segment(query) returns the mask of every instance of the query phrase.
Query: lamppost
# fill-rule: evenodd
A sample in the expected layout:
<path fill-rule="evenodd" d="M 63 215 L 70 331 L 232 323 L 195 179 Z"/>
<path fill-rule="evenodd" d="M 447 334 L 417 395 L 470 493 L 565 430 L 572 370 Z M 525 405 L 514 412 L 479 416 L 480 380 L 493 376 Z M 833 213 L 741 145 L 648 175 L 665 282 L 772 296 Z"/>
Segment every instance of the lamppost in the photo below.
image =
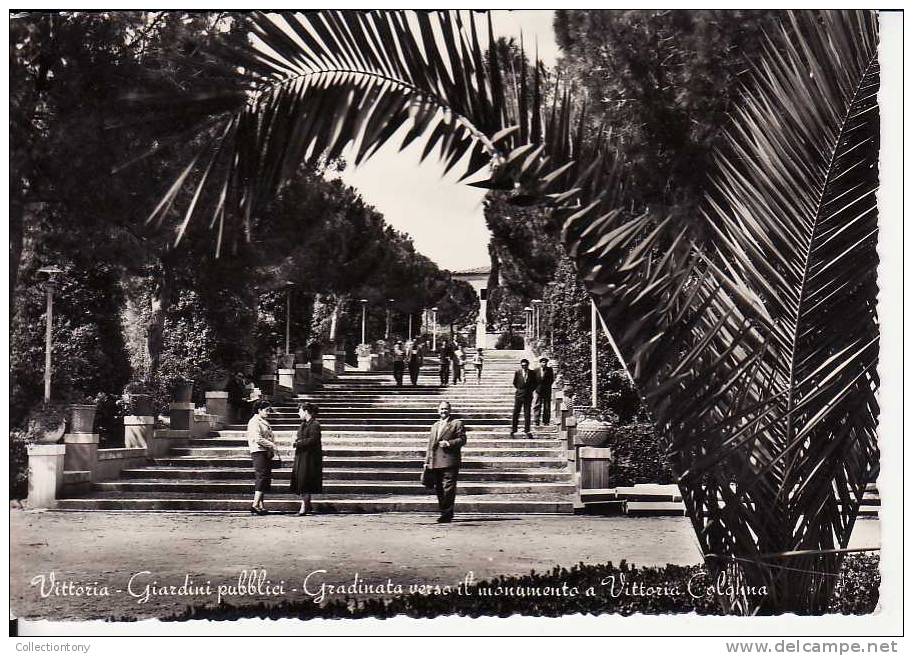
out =
<path fill-rule="evenodd" d="M 362 306 L 362 311 L 361 334 L 361 343 L 364 344 L 366 343 L 366 309 L 367 299 L 359 299 Z"/>
<path fill-rule="evenodd" d="M 285 353 L 286 355 L 290 354 L 290 306 L 291 290 L 295 284 L 291 282 L 286 282 L 286 320 L 285 343 Z"/>
<path fill-rule="evenodd" d="M 540 299 L 535 299 L 532 301 L 534 310 L 534 339 L 538 341 L 541 337 L 540 325 L 541 317 L 541 305 L 543 301 Z"/>
<path fill-rule="evenodd" d="M 391 307 L 394 300 L 392 298 L 387 300 L 386 316 L 386 320 L 385 339 L 388 340 L 390 339 L 391 327 Z"/>
<path fill-rule="evenodd" d="M 597 314 L 597 308 L 594 300 L 591 296 L 591 403 L 591 407 L 597 407 Z"/>
<path fill-rule="evenodd" d="M 46 274 L 48 278 L 45 283 L 46 296 L 47 300 L 46 313 L 46 344 L 44 382 L 44 402 L 49 403 L 51 396 L 51 373 L 53 312 L 53 295 L 57 285 L 57 276 L 64 272 L 54 264 L 47 267 L 43 267 L 38 270 L 38 273 Z"/>
<path fill-rule="evenodd" d="M 438 309 L 435 305 L 435 307 L 431 308 L 432 318 L 432 352 L 436 352 L 436 344 L 437 322 L 437 313 Z"/>

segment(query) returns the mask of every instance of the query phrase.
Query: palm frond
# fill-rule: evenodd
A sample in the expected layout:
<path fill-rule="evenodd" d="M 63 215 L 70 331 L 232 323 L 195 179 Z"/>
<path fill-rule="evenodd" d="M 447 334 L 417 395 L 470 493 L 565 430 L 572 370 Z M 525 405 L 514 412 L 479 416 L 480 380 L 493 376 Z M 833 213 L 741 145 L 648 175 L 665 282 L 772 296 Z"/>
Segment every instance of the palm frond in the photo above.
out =
<path fill-rule="evenodd" d="M 782 563 L 762 562 L 759 555 L 846 547 L 863 494 L 877 466 L 877 385 L 878 326 L 876 317 L 878 93 L 877 25 L 871 12 L 791 13 L 791 21 L 771 44 L 736 115 L 703 216 L 704 232 L 645 217 L 607 219 L 598 231 L 580 214 L 568 218 L 571 240 L 609 327 L 632 368 L 671 450 L 689 512 L 704 550 L 745 581 L 766 585 L 771 596 L 765 600 L 732 599 L 733 606 L 749 613 L 763 607 L 822 612 L 839 559 L 835 554 L 802 557 L 786 564 L 810 573 L 783 575 Z"/>

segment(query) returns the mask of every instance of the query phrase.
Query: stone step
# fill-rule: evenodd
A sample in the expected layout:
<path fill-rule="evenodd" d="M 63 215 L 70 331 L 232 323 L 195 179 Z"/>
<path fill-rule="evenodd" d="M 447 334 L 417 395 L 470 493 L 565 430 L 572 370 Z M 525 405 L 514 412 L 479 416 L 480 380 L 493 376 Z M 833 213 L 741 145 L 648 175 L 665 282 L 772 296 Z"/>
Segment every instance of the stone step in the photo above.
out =
<path fill-rule="evenodd" d="M 61 499 L 58 503 L 58 509 L 84 511 L 189 511 L 196 512 L 211 511 L 248 513 L 251 499 L 243 498 L 205 496 L 201 498 L 188 498 L 185 494 L 175 498 L 149 498 L 117 494 L 111 498 L 100 496 Z M 313 504 L 317 513 L 370 513 L 407 512 L 438 513 L 437 501 L 431 493 L 424 496 L 373 496 L 334 498 L 324 495 L 314 495 Z M 456 514 L 573 514 L 573 504 L 562 496 L 551 499 L 521 498 L 525 495 L 495 496 L 462 496 L 458 493 L 455 506 Z M 294 514 L 301 503 L 291 495 L 270 495 L 264 503 L 270 512 Z M 293 520 L 306 522 L 307 518 L 297 518 Z"/>
<path fill-rule="evenodd" d="M 412 408 L 398 408 L 394 407 L 378 408 L 332 408 L 321 407 L 319 419 L 321 424 L 330 419 L 334 420 L 361 421 L 384 421 L 407 420 L 424 422 L 428 425 L 439 419 L 438 413 L 431 409 L 422 407 Z M 510 412 L 492 410 L 488 411 L 479 411 L 475 409 L 470 413 L 460 415 L 454 414 L 453 418 L 462 420 L 467 423 L 489 420 L 502 420 L 506 417 L 510 418 Z M 269 421 L 299 421 L 298 410 L 280 412 L 270 412 Z"/>
<path fill-rule="evenodd" d="M 425 447 L 410 448 L 406 446 L 372 446 L 368 447 L 356 446 L 347 447 L 341 446 L 324 446 L 323 451 L 324 458 L 343 457 L 355 457 L 371 460 L 376 459 L 409 457 L 424 458 Z M 537 448 L 526 448 L 518 446 L 501 448 L 483 448 L 463 447 L 462 458 L 485 457 L 542 457 L 559 458 L 565 454 L 560 449 Z M 189 447 L 171 448 L 170 454 L 174 456 L 203 456 L 214 457 L 249 456 L 248 448 L 218 447 L 195 448 Z M 290 447 L 279 449 L 280 456 L 284 459 L 291 458 L 294 453 Z"/>
<path fill-rule="evenodd" d="M 352 426 L 366 430 L 390 427 L 394 429 L 398 426 L 417 426 L 429 429 L 434 420 L 418 417 L 414 418 L 388 417 L 375 416 L 371 417 L 334 417 L 321 415 L 319 419 L 322 428 L 329 430 L 338 426 Z M 502 426 L 506 420 L 510 422 L 510 417 L 479 418 L 474 416 L 463 420 L 464 425 L 467 430 L 471 430 Z M 290 416 L 286 418 L 271 416 L 268 420 L 273 428 L 291 425 L 298 426 L 301 422 L 299 418 Z M 238 424 L 232 424 L 229 429 L 238 430 L 245 426 Z M 344 427 L 339 430 L 346 430 Z"/>
<path fill-rule="evenodd" d="M 334 446 L 406 446 L 424 449 L 427 444 L 427 435 L 418 435 L 414 437 L 384 437 L 378 438 L 372 435 L 361 435 L 354 437 L 342 437 L 335 434 L 325 434 L 322 439 L 323 447 Z M 187 447 L 195 448 L 224 447 L 247 447 L 248 443 L 246 437 L 242 435 L 224 437 L 200 438 L 188 440 Z M 471 443 L 473 447 L 482 448 L 499 448 L 512 447 L 517 443 L 517 439 L 478 438 L 474 436 Z M 523 445 L 527 447 L 553 449 L 564 448 L 563 442 L 557 439 L 528 439 L 523 441 Z M 290 446 L 295 434 L 285 434 L 279 433 L 278 443 Z"/>
<path fill-rule="evenodd" d="M 139 493 L 158 495 L 171 492 L 202 494 L 231 495 L 252 495 L 254 490 L 253 478 L 247 482 L 202 480 L 189 479 L 177 481 L 169 479 L 163 480 L 124 480 L 100 482 L 95 484 L 95 490 L 100 493 L 116 492 L 132 495 Z M 458 481 L 458 494 L 478 495 L 489 494 L 572 494 L 575 488 L 574 484 L 569 482 L 484 482 Z M 343 481 L 324 480 L 323 488 L 325 494 L 380 494 L 413 495 L 421 494 L 425 490 L 419 481 L 420 471 L 416 470 L 412 481 L 355 480 Z M 278 484 L 276 492 L 287 492 L 288 483 Z"/>
<path fill-rule="evenodd" d="M 249 480 L 252 475 L 249 460 L 245 467 L 221 468 L 161 467 L 155 466 L 122 470 L 122 480 L 150 479 L 225 480 Z M 524 482 L 573 482 L 573 475 L 570 471 L 557 469 L 551 470 L 540 468 L 506 470 L 486 469 L 464 469 L 460 470 L 459 481 Z M 324 481 L 357 480 L 414 481 L 421 471 L 421 466 L 407 469 L 368 467 L 334 468 L 324 468 Z M 273 475 L 274 480 L 288 480 L 291 476 L 291 467 L 274 470 Z"/>
<path fill-rule="evenodd" d="M 378 426 L 373 426 L 341 424 L 331 424 L 323 427 L 322 435 L 348 435 L 403 436 L 419 433 L 427 436 L 430 426 L 426 424 L 421 425 L 397 424 Z M 481 437 L 491 437 L 498 436 L 506 439 L 527 440 L 522 430 L 522 420 L 515 438 L 510 438 L 510 421 L 505 424 L 490 426 L 477 426 L 469 425 L 465 426 L 468 440 L 477 435 Z M 286 424 L 280 423 L 273 425 L 274 434 L 282 434 L 294 435 L 301 422 L 293 424 Z M 552 426 L 539 427 L 531 426 L 531 433 L 534 437 L 539 436 L 552 436 L 556 434 L 556 428 Z M 234 434 L 238 435 L 246 434 L 246 425 L 232 424 L 219 433 L 228 436 Z"/>
<path fill-rule="evenodd" d="M 566 470 L 568 464 L 566 458 L 513 456 L 509 457 L 464 457 L 461 464 L 461 471 L 471 469 L 488 469 L 513 470 L 522 467 L 536 467 L 554 470 Z M 360 467 L 421 469 L 424 462 L 424 454 L 420 457 L 391 457 L 369 460 L 362 457 L 324 457 L 324 468 L 356 468 Z M 175 456 L 156 459 L 155 463 L 160 466 L 187 467 L 234 467 L 252 469 L 250 456 L 209 456 Z M 284 468 L 291 469 L 291 458 L 283 458 Z"/>

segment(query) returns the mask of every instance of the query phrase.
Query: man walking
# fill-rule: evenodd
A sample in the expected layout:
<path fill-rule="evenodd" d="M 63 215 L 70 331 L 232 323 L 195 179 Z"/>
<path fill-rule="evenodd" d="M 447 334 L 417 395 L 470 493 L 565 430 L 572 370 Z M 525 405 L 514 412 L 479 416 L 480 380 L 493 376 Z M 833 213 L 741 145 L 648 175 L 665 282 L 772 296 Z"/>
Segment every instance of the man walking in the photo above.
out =
<path fill-rule="evenodd" d="M 397 387 L 402 387 L 405 362 L 405 352 L 401 342 L 397 341 L 394 346 L 393 351 L 393 374 Z"/>
<path fill-rule="evenodd" d="M 548 358 L 542 356 L 539 361 L 540 365 L 537 376 L 537 386 L 535 392 L 535 400 L 533 409 L 535 425 L 540 426 L 540 420 L 542 425 L 549 425 L 550 421 L 551 401 L 552 386 L 554 382 L 554 371 L 552 367 L 548 366 Z"/>
<path fill-rule="evenodd" d="M 423 362 L 422 345 L 417 339 L 415 342 L 407 343 L 406 354 L 407 365 L 412 386 L 416 386 L 421 366 Z"/>
<path fill-rule="evenodd" d="M 446 341 L 443 341 L 440 350 L 440 377 L 441 385 L 444 386 L 448 385 L 449 379 L 450 366 L 452 355 L 452 350 L 449 346 Z"/>
<path fill-rule="evenodd" d="M 515 389 L 515 394 L 510 437 L 514 437 L 517 431 L 519 415 L 522 406 L 524 414 L 524 424 L 526 437 L 532 439 L 532 435 L 530 431 L 530 418 L 533 393 L 537 386 L 537 377 L 535 372 L 529 370 L 529 361 L 525 358 L 520 361 L 520 369 L 515 372 L 513 380 L 513 385 Z"/>
<path fill-rule="evenodd" d="M 466 442 L 466 434 L 462 421 L 451 418 L 451 404 L 447 401 L 442 401 L 439 405 L 438 411 L 440 419 L 432 425 L 426 453 L 425 466 L 430 472 L 433 486 L 436 492 L 441 514 L 437 521 L 439 523 L 449 523 L 453 517 L 458 473 L 461 462 L 461 448 Z"/>

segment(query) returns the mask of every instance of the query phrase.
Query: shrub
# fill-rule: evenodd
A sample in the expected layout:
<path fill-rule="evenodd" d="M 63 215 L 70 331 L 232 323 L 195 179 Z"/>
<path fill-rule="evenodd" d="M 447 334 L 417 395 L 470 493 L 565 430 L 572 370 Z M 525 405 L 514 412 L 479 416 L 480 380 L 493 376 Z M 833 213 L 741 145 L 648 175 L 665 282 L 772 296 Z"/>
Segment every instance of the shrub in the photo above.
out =
<path fill-rule="evenodd" d="M 28 439 L 24 430 L 16 429 L 10 431 L 10 499 L 24 499 L 28 494 L 28 460 L 27 451 Z"/>
<path fill-rule="evenodd" d="M 495 345 L 495 349 L 500 350 L 519 350 L 524 348 L 524 339 L 522 335 L 512 332 L 503 332 L 498 338 Z"/>
<path fill-rule="evenodd" d="M 605 446 L 612 447 L 614 460 L 609 473 L 609 487 L 628 486 L 639 484 L 657 483 L 662 484 L 673 483 L 674 479 L 669 461 L 655 436 L 652 424 L 645 422 L 638 422 L 617 427 Z"/>

